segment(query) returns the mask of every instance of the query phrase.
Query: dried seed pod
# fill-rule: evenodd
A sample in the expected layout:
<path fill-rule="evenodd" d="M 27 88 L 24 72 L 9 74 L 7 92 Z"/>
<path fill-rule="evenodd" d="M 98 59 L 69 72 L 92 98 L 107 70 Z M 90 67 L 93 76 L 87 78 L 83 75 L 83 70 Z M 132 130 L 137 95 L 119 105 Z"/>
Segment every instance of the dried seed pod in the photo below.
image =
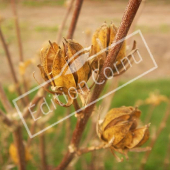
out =
<path fill-rule="evenodd" d="M 139 128 L 137 128 L 138 121 L 139 117 L 140 119 L 141 111 L 136 108 L 132 107 L 122 107 L 118 108 L 115 108 L 110 110 L 105 117 L 105 118 L 101 124 L 97 124 L 97 133 L 100 139 L 105 143 L 110 143 L 111 140 L 113 140 L 110 146 L 111 148 L 116 150 L 122 153 L 129 150 L 130 149 L 138 147 L 142 145 L 148 140 L 149 136 L 149 125 Z"/>
<path fill-rule="evenodd" d="M 117 28 L 114 24 L 110 24 L 109 26 L 105 23 L 98 29 L 97 29 L 93 35 L 92 39 L 91 56 L 96 55 L 97 55 L 93 60 L 92 58 L 91 65 L 92 69 L 96 72 L 96 70 L 98 70 L 100 71 L 103 65 L 108 53 L 115 38 L 116 32 L 117 32 Z M 119 75 L 123 72 L 123 68 L 122 61 L 126 66 L 128 63 L 127 61 L 123 61 L 124 57 L 126 57 L 126 41 L 124 41 L 116 59 L 115 65 L 112 69 L 115 77 L 116 75 L 117 77 L 117 72 Z M 136 45 L 134 41 L 134 47 L 133 45 L 132 51 L 135 52 Z M 128 54 L 129 59 L 131 58 L 130 54 Z M 119 69 L 119 74 L 118 72 Z"/>
<path fill-rule="evenodd" d="M 72 103 L 73 99 L 67 94 L 75 95 L 76 91 L 79 91 L 80 88 L 88 88 L 84 85 L 88 80 L 91 74 L 91 69 L 89 64 L 87 60 L 88 56 L 88 54 L 79 43 L 69 39 L 67 41 L 66 38 L 62 48 L 59 47 L 55 42 L 48 45 L 44 47 L 41 51 L 41 65 L 38 65 L 39 68 L 41 72 L 42 77 L 45 81 L 50 80 L 50 84 L 53 91 L 54 92 L 50 92 L 54 94 L 54 93 L 62 95 L 63 93 L 68 96 L 68 100 L 67 104 L 63 104 L 63 106 L 70 106 Z M 59 102 L 55 101 L 59 104 Z"/>

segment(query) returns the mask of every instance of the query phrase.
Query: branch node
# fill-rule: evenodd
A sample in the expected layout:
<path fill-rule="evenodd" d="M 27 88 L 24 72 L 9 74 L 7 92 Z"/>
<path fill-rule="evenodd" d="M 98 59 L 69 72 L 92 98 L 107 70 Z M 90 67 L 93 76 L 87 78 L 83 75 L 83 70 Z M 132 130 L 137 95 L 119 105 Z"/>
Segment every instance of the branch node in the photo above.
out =
<path fill-rule="evenodd" d="M 69 145 L 68 148 L 70 153 L 73 153 L 77 151 L 77 149 L 73 143 Z"/>
<path fill-rule="evenodd" d="M 78 112 L 80 113 L 75 113 L 75 117 L 79 119 L 83 119 L 84 117 L 84 113 L 82 112 Z"/>
<path fill-rule="evenodd" d="M 43 97 L 44 95 L 44 89 L 43 88 L 39 90 L 37 94 L 38 97 Z"/>

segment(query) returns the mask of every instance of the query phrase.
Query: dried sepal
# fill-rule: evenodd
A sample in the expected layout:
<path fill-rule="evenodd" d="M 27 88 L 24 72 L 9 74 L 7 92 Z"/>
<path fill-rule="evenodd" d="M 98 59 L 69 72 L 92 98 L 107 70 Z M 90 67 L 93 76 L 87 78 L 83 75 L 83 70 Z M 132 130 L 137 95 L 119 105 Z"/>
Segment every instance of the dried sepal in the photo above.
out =
<path fill-rule="evenodd" d="M 142 146 L 149 138 L 149 131 L 148 127 L 150 126 L 146 126 L 138 129 L 136 129 L 132 131 L 132 137 L 133 135 L 132 141 L 130 145 L 127 145 L 127 148 L 132 148 Z"/>
<path fill-rule="evenodd" d="M 115 147 L 115 148 L 120 149 L 124 149 L 131 144 L 131 143 L 133 139 L 132 133 L 130 132 L 128 132 L 125 136 Z"/>
<path fill-rule="evenodd" d="M 110 141 L 113 136 L 114 136 L 115 139 L 112 145 L 114 146 L 118 143 L 125 137 L 129 130 L 132 124 L 132 122 L 123 121 L 125 122 L 120 122 L 120 123 L 114 126 L 108 128 L 103 131 L 101 138 L 105 141 L 107 142 Z"/>

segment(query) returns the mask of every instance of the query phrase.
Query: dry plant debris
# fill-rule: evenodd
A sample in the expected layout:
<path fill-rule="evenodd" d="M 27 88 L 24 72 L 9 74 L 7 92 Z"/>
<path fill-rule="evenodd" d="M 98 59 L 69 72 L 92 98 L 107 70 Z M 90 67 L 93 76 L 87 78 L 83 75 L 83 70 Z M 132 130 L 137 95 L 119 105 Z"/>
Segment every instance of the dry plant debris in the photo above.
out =
<path fill-rule="evenodd" d="M 17 149 L 14 143 L 11 143 L 9 149 L 9 153 L 11 158 L 13 162 L 17 165 L 19 164 L 18 154 L 17 153 Z M 32 155 L 30 153 L 29 149 L 26 147 L 24 147 L 25 151 L 25 160 L 26 162 L 31 160 L 32 159 Z"/>

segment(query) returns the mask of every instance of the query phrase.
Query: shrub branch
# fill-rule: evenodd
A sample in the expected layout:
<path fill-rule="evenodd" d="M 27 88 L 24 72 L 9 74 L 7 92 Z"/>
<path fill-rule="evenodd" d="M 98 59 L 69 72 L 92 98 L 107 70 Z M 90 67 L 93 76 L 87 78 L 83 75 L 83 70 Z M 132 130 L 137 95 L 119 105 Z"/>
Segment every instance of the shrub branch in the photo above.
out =
<path fill-rule="evenodd" d="M 72 39 L 76 26 L 78 19 L 81 9 L 83 2 L 83 0 L 76 0 L 75 8 L 73 14 L 71 22 L 67 36 L 67 39 Z"/>
<path fill-rule="evenodd" d="M 87 122 L 92 113 L 93 109 L 94 109 L 95 103 L 92 104 L 84 110 L 84 115 L 83 119 L 78 119 L 77 122 L 71 141 L 70 145 L 75 151 L 73 152 L 68 151 L 59 165 L 54 169 L 57 170 L 62 170 L 66 168 L 73 158 L 82 136 L 84 130 Z M 130 0 L 123 16 L 122 21 L 118 30 L 115 38 L 115 42 L 117 42 L 123 38 L 125 38 L 128 32 L 134 18 L 142 0 Z M 110 51 L 106 59 L 103 67 L 101 73 L 100 71 L 98 82 L 105 82 L 100 85 L 96 84 L 94 88 L 94 90 L 90 100 L 89 103 L 94 102 L 99 96 L 106 82 L 106 78 L 104 75 L 104 68 L 109 67 L 113 68 L 112 67 L 112 66 L 116 59 L 116 57 L 123 43 L 124 42 L 121 42 L 113 47 Z M 108 75 L 108 73 L 106 70 L 106 75 Z"/>

